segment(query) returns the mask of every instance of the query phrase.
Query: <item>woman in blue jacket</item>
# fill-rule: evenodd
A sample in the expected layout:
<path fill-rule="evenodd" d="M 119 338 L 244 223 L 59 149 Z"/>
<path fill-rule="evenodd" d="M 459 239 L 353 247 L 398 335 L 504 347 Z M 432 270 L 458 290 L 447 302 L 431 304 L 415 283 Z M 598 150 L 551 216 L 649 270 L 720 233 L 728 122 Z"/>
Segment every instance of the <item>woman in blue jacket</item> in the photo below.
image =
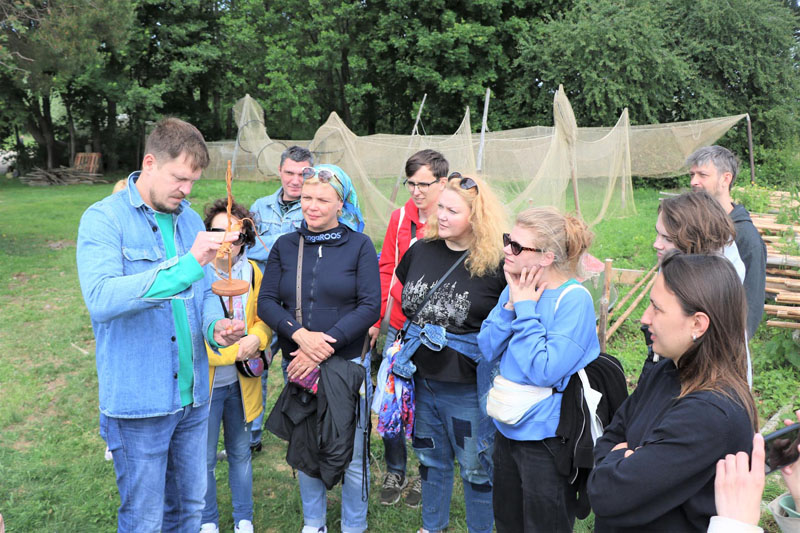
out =
<path fill-rule="evenodd" d="M 303 168 L 304 182 L 300 199 L 304 220 L 298 231 L 281 236 L 270 251 L 258 301 L 258 315 L 278 334 L 281 352 L 292 357 L 288 372 L 290 378 L 304 378 L 329 357 L 339 357 L 355 361 L 369 369 L 369 357 L 360 360 L 369 327 L 379 318 L 381 297 L 377 256 L 371 240 L 361 232 L 363 223 L 355 191 L 347 174 L 334 164 Z M 363 459 L 363 438 L 367 425 L 368 408 L 362 395 L 360 411 L 361 415 L 356 432 L 352 460 L 346 469 L 342 494 L 342 531 L 360 533 L 367 528 L 367 501 L 362 496 L 362 481 L 370 476 Z M 304 518 L 303 533 L 326 532 L 326 490 L 322 480 L 298 471 Z M 297 269 L 302 269 L 301 303 L 302 321 L 295 320 Z M 302 264 L 298 267 L 298 251 L 301 238 L 304 242 Z M 364 394 L 368 394 L 370 382 L 366 380 Z"/>
<path fill-rule="evenodd" d="M 494 458 L 493 506 L 497 532 L 572 532 L 575 516 L 576 493 L 567 476 L 557 470 L 554 458 L 563 444 L 556 434 L 561 412 L 562 393 L 571 376 L 599 356 L 599 346 L 595 328 L 595 314 L 591 296 L 575 279 L 578 266 L 593 237 L 583 222 L 570 216 L 565 216 L 552 208 L 530 208 L 519 214 L 512 232 L 503 236 L 505 258 L 504 271 L 508 286 L 482 326 L 478 340 L 483 356 L 491 360 L 500 359 L 499 373 L 489 394 L 487 406 L 498 430 L 495 440 Z"/>
<path fill-rule="evenodd" d="M 740 451 L 750 452 L 757 421 L 755 406 L 746 381 L 745 329 L 746 313 L 744 291 L 734 268 L 726 258 L 716 255 L 686 255 L 672 250 L 664 256 L 642 322 L 650 328 L 654 350 L 665 358 L 642 378 L 633 394 L 623 403 L 595 447 L 595 468 L 588 479 L 588 495 L 596 517 L 595 524 L 597 532 L 681 531 L 706 532 L 712 515 L 716 514 L 714 488 L 717 460 Z"/>

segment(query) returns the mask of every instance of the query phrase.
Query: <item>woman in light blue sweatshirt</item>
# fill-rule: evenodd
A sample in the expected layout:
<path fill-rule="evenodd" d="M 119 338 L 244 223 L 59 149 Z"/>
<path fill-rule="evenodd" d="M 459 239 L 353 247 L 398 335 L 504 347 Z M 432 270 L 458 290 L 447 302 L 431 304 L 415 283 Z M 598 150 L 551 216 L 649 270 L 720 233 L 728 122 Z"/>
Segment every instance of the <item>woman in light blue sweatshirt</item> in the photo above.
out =
<path fill-rule="evenodd" d="M 493 508 L 498 533 L 523 531 L 572 532 L 575 515 L 576 493 L 567 476 L 557 470 L 554 458 L 564 444 L 555 434 L 561 415 L 561 399 L 570 377 L 596 358 L 600 352 L 595 327 L 596 319 L 591 295 L 575 279 L 580 260 L 594 237 L 583 222 L 571 216 L 565 216 L 552 208 L 532 208 L 520 213 L 510 234 L 504 235 L 505 275 L 508 285 L 482 326 L 478 341 L 483 356 L 491 361 L 500 358 L 499 371 L 488 399 L 487 409 L 494 418 L 498 430 L 494 452 Z"/>

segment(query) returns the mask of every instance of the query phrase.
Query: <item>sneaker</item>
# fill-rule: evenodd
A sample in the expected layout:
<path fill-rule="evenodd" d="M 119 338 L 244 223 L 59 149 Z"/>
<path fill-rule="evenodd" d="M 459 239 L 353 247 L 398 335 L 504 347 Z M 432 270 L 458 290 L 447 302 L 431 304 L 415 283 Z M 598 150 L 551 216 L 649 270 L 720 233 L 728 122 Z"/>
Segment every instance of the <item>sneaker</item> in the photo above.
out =
<path fill-rule="evenodd" d="M 255 453 L 263 451 L 262 450 L 262 443 L 260 440 L 258 443 L 252 444 L 250 446 L 251 454 Z"/>
<path fill-rule="evenodd" d="M 113 455 L 108 446 L 105 448 L 104 457 L 106 461 L 110 461 L 113 460 Z"/>
<path fill-rule="evenodd" d="M 225 449 L 218 451 L 216 455 L 217 461 L 223 462 L 227 460 L 227 453 Z"/>
<path fill-rule="evenodd" d="M 383 480 L 380 496 L 380 503 L 384 505 L 393 505 L 399 501 L 403 491 L 408 484 L 408 480 L 404 475 L 393 472 L 387 472 Z"/>
<path fill-rule="evenodd" d="M 200 533 L 219 533 L 219 529 L 217 525 L 214 523 L 203 523 L 200 529 Z"/>
<path fill-rule="evenodd" d="M 244 519 L 239 521 L 235 528 L 235 533 L 253 533 L 253 523 L 249 520 Z"/>
<path fill-rule="evenodd" d="M 420 507 L 422 498 L 421 481 L 421 477 L 415 477 L 410 486 L 405 498 L 405 503 L 408 507 L 415 508 Z"/>
<path fill-rule="evenodd" d="M 317 526 L 304 526 L 301 532 L 302 533 L 327 533 L 327 526 L 315 527 Z"/>

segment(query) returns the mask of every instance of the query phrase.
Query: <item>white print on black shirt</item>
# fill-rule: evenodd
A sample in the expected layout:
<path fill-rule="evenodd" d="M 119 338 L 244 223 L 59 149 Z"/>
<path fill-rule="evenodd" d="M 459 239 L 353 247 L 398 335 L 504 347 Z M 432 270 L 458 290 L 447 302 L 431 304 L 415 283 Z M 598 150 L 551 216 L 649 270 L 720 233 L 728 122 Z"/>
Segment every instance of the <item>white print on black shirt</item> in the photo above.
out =
<path fill-rule="evenodd" d="M 471 304 L 468 290 L 460 293 L 456 291 L 457 280 L 453 282 L 444 282 L 430 298 L 414 321 L 418 324 L 432 324 L 446 327 L 450 326 L 461 329 L 468 316 Z M 418 280 L 404 285 L 402 301 L 404 314 L 411 317 L 429 292 L 431 285 L 424 281 L 424 276 Z"/>

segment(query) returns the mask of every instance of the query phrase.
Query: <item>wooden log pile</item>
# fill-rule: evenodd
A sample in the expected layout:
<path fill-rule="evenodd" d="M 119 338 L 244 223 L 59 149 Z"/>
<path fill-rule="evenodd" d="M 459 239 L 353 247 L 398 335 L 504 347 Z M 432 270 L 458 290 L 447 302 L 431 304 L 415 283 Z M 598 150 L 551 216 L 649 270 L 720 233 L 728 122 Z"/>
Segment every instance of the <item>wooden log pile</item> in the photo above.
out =
<path fill-rule="evenodd" d="M 37 167 L 24 176 L 20 176 L 20 181 L 32 186 L 108 183 L 98 171 L 100 167 L 101 153 L 80 153 L 76 154 L 73 168 L 61 166 L 57 169 L 48 170 Z"/>
<path fill-rule="evenodd" d="M 779 223 L 775 214 L 751 214 L 752 221 L 761 234 L 767 249 L 767 265 L 766 290 L 768 298 L 774 298 L 774 303 L 766 303 L 764 310 L 769 317 L 766 326 L 790 329 L 800 329 L 800 272 L 794 269 L 800 268 L 800 258 L 797 254 L 795 243 L 800 243 L 800 225 Z M 786 202 L 786 198 L 781 197 L 779 201 Z"/>
<path fill-rule="evenodd" d="M 73 168 L 63 167 L 56 169 L 47 170 L 34 166 L 34 170 L 25 175 L 20 177 L 20 181 L 29 185 L 34 186 L 64 185 L 81 184 L 107 183 L 102 174 L 94 173 L 90 173 Z"/>

